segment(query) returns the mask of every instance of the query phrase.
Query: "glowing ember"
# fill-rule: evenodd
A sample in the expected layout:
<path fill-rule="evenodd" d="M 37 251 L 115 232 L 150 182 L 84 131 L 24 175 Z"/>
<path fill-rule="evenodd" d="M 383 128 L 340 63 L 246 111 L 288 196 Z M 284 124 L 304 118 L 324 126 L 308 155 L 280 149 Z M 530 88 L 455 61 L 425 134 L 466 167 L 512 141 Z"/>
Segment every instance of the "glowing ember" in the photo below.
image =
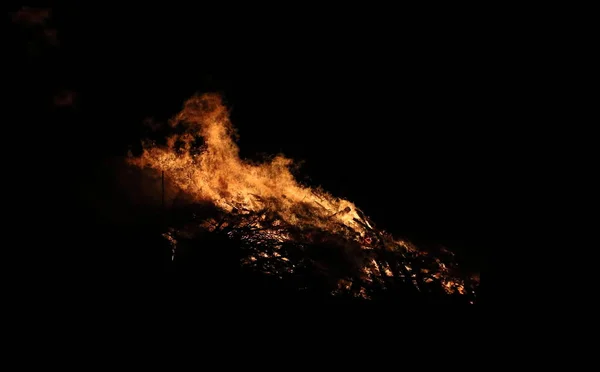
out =
<path fill-rule="evenodd" d="M 352 292 L 353 297 L 370 298 L 369 289 L 364 286 L 375 283 L 386 287 L 395 278 L 411 284 L 419 291 L 423 285 L 436 284 L 448 293 L 467 294 L 464 281 L 450 276 L 450 270 L 446 264 L 416 249 L 410 242 L 395 239 L 384 231 L 377 230 L 372 222 L 350 201 L 334 197 L 326 192 L 299 184 L 290 172 L 291 160 L 279 155 L 269 162 L 258 164 L 239 159 L 239 150 L 234 140 L 235 132 L 229 119 L 228 112 L 218 95 L 211 94 L 192 97 L 185 104 L 183 110 L 168 123 L 176 134 L 168 138 L 165 147 L 146 141 L 142 157 L 129 159 L 130 164 L 163 172 L 166 178 L 195 202 L 214 205 L 228 217 L 222 220 L 206 219 L 198 224 L 204 229 L 213 232 L 225 232 L 229 238 L 237 238 L 254 250 L 241 263 L 278 276 L 294 272 L 302 265 L 290 258 L 284 246 L 292 243 L 301 249 L 314 244 L 335 244 L 346 247 L 346 255 L 352 256 L 349 266 L 358 265 L 354 278 L 339 277 L 332 289 L 333 294 Z M 177 239 L 170 233 L 165 235 L 175 250 Z M 330 267 L 322 267 L 323 271 L 331 271 Z M 415 270 L 415 262 L 420 262 Z"/>

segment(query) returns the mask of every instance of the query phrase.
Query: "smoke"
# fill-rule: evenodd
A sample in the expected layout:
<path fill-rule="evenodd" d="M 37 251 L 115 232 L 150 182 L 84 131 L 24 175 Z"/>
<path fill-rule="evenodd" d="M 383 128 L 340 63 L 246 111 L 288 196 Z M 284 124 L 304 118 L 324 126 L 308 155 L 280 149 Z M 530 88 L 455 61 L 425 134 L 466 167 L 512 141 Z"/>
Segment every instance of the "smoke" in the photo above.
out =
<path fill-rule="evenodd" d="M 40 52 L 41 48 L 47 45 L 54 46 L 58 46 L 59 43 L 57 30 L 51 25 L 52 14 L 50 9 L 44 8 L 34 8 L 24 6 L 12 14 L 12 19 L 13 23 L 20 26 L 24 29 L 32 32 L 33 36 L 32 40 L 30 42 L 30 52 L 35 53 Z"/>

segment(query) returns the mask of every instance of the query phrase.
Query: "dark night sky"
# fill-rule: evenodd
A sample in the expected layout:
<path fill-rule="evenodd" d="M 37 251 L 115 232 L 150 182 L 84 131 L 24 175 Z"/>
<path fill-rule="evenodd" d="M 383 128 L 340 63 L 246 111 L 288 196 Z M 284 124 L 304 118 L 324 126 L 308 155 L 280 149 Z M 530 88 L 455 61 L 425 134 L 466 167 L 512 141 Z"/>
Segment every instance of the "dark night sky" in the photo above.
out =
<path fill-rule="evenodd" d="M 322 16 L 320 22 L 311 22 L 306 18 L 283 31 L 284 18 L 270 26 L 253 18 L 243 25 L 228 19 L 225 13 L 213 18 L 207 11 L 198 16 L 188 11 L 82 11 L 55 9 L 50 18 L 35 32 L 36 26 L 20 26 L 12 22 L 15 43 L 11 44 L 15 75 L 13 90 L 14 107 L 29 111 L 19 119 L 24 123 L 50 115 L 51 125 L 39 127 L 40 138 L 48 135 L 70 145 L 59 156 L 87 158 L 121 154 L 138 139 L 144 117 L 166 118 L 177 112 L 184 100 L 195 92 L 215 90 L 222 92 L 230 105 L 234 124 L 239 130 L 241 152 L 246 157 L 280 152 L 305 162 L 302 173 L 331 192 L 353 201 L 382 226 L 420 241 L 444 243 L 473 257 L 481 257 L 488 243 L 484 217 L 492 197 L 485 192 L 492 168 L 494 128 L 498 128 L 497 113 L 491 110 L 494 71 L 485 38 L 477 32 L 477 25 L 441 15 L 416 19 L 389 16 L 384 21 Z M 74 106 L 54 108 L 51 97 L 62 89 L 75 92 Z M 57 45 L 49 45 L 39 29 L 56 29 Z"/>

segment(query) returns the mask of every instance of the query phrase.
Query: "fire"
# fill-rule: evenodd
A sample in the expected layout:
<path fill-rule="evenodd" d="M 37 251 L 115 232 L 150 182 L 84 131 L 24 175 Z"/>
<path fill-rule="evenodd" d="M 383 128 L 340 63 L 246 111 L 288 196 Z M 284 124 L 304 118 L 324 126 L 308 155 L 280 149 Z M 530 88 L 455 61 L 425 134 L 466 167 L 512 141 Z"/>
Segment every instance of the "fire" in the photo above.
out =
<path fill-rule="evenodd" d="M 365 228 L 355 221 L 360 218 L 355 205 L 349 201 L 335 198 L 324 192 L 299 185 L 290 171 L 292 160 L 278 155 L 270 163 L 254 164 L 241 160 L 238 155 L 239 149 L 233 138 L 235 132 L 228 117 L 228 113 L 219 96 L 215 95 L 204 95 L 191 98 L 186 102 L 182 111 L 170 121 L 170 127 L 184 129 L 184 133 L 173 135 L 168 138 L 166 147 L 150 146 L 145 149 L 141 158 L 131 160 L 134 164 L 163 171 L 178 187 L 191 195 L 198 201 L 209 201 L 228 212 L 238 209 L 253 211 L 267 209 L 276 210 L 284 221 L 293 224 L 309 224 L 322 228 L 330 227 L 338 221 L 363 236 Z M 193 152 L 193 145 L 199 138 L 203 139 L 204 145 L 200 153 Z"/>
<path fill-rule="evenodd" d="M 218 94 L 206 94 L 190 98 L 184 105 L 183 110 L 168 122 L 173 133 L 162 146 L 150 141 L 145 143 L 142 155 L 138 158 L 130 158 L 129 163 L 139 167 L 164 172 L 165 177 L 194 201 L 213 204 L 226 215 L 231 217 L 228 221 L 206 220 L 202 222 L 202 227 L 210 231 L 227 231 L 232 236 L 237 233 L 242 241 L 252 244 L 255 250 L 268 243 L 273 247 L 272 252 L 256 251 L 243 260 L 244 265 L 263 265 L 262 270 L 271 273 L 277 272 L 274 261 L 288 265 L 284 271 L 293 272 L 296 267 L 280 248 L 287 242 L 293 241 L 301 245 L 325 242 L 333 237 L 341 237 L 365 252 L 366 259 L 358 259 L 363 270 L 354 278 L 340 278 L 334 293 L 355 288 L 355 296 L 368 298 L 367 290 L 363 284 L 377 282 L 394 277 L 416 283 L 416 276 L 406 263 L 385 262 L 369 252 L 394 252 L 398 255 L 422 259 L 428 255 L 418 251 L 410 242 L 396 239 L 383 231 L 377 230 L 372 222 L 350 201 L 338 198 L 322 190 L 306 186 L 297 182 L 291 171 L 292 160 L 281 155 L 274 157 L 270 162 L 256 163 L 240 159 L 238 146 L 235 141 L 236 133 L 229 118 L 229 113 Z M 437 267 L 425 269 L 419 276 L 426 275 L 429 281 L 436 281 L 448 293 L 465 293 L 464 283 L 448 278 L 448 271 L 442 262 L 434 261 Z M 170 244 L 176 244 L 176 238 L 169 235 Z M 352 285 L 353 281 L 361 281 L 360 285 Z"/>

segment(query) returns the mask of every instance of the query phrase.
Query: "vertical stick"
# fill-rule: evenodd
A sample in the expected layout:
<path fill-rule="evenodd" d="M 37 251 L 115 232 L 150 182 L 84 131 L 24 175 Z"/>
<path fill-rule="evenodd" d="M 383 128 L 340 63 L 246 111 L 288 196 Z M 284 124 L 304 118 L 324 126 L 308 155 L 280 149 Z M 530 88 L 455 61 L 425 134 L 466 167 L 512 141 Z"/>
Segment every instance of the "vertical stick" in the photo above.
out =
<path fill-rule="evenodd" d="M 163 213 L 165 209 L 165 196 L 164 179 L 164 171 L 162 171 L 161 180 L 162 199 L 162 203 Z"/>

